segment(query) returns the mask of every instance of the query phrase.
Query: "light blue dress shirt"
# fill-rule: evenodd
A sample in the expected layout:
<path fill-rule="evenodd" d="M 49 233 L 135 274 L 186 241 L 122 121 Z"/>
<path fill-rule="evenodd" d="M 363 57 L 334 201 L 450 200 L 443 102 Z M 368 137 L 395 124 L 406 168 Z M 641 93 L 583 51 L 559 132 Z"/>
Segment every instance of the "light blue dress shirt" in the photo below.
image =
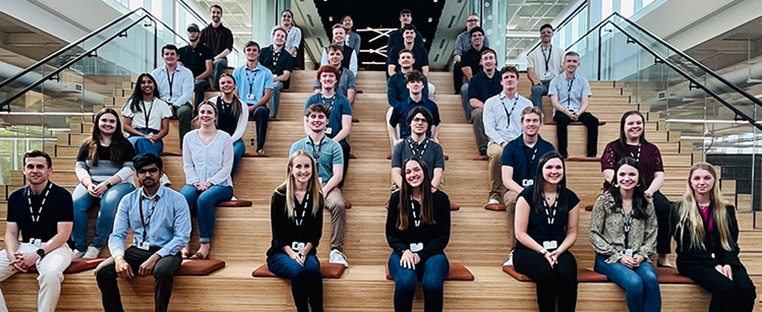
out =
<path fill-rule="evenodd" d="M 510 142 L 522 134 L 522 129 L 520 125 L 521 119 L 521 114 L 524 109 L 533 105 L 531 101 L 516 93 L 513 98 L 508 98 L 503 91 L 490 98 L 485 102 L 483 110 L 483 119 L 485 132 L 489 139 L 490 143 L 502 144 L 504 142 Z M 510 115 L 510 120 L 507 116 Z"/>
<path fill-rule="evenodd" d="M 190 70 L 182 65 L 178 64 L 176 70 L 172 73 L 168 73 L 166 66 L 167 65 L 154 69 L 151 73 L 157 84 L 156 86 L 162 100 L 175 106 L 179 106 L 191 102 L 191 98 L 193 94 L 195 78 Z"/>
<path fill-rule="evenodd" d="M 588 97 L 592 95 L 589 83 L 587 79 L 579 75 L 575 75 L 573 79 L 568 79 L 566 73 L 561 73 L 550 82 L 548 94 L 549 96 L 556 95 L 558 99 L 558 103 L 563 107 L 571 111 L 579 112 L 581 108 L 581 99 L 584 95 Z"/>

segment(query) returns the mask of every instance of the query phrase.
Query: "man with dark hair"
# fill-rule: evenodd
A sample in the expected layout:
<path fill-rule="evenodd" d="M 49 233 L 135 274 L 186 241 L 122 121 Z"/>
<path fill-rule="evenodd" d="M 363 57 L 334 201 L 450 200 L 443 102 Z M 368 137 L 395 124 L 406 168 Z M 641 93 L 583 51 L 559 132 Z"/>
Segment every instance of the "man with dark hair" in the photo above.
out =
<path fill-rule="evenodd" d="M 471 109 L 470 113 L 477 145 L 480 156 L 486 156 L 488 139 L 484 130 L 483 113 L 484 102 L 488 99 L 500 93 L 502 89 L 501 84 L 501 79 L 497 73 L 496 67 L 497 65 L 496 51 L 486 48 L 482 51 L 480 63 L 482 69 L 471 78 L 471 83 L 468 84 L 468 91 L 469 105 L 467 108 Z"/>
<path fill-rule="evenodd" d="M 423 97 L 424 81 L 425 77 L 421 72 L 414 70 L 406 74 L 407 87 L 409 91 L 409 97 L 392 108 L 392 113 L 389 119 L 389 131 L 390 141 L 393 146 L 400 141 L 408 138 L 411 134 L 411 129 L 408 123 L 400 123 L 408 116 L 410 111 L 416 107 L 423 107 L 427 109 L 433 118 L 429 121 L 426 135 L 431 138 L 434 142 L 438 142 L 440 119 L 438 107 L 436 103 Z M 400 126 L 400 134 L 398 138 L 395 127 Z"/>
<path fill-rule="evenodd" d="M 211 49 L 203 45 L 199 45 L 199 27 L 194 23 L 187 26 L 187 33 L 190 44 L 178 50 L 179 58 L 179 62 L 193 73 L 195 81 L 194 90 L 194 99 L 193 104 L 194 110 L 204 99 L 204 91 L 210 86 L 208 79 L 213 74 L 213 55 Z"/>
<path fill-rule="evenodd" d="M 466 81 L 461 88 L 461 93 L 462 103 L 465 115 L 468 122 L 472 121 L 470 114 L 471 110 L 469 102 L 469 97 L 468 93 L 470 80 L 475 74 L 481 71 L 481 55 L 484 50 L 487 49 L 483 44 L 484 34 L 484 30 L 480 27 L 476 26 L 469 31 L 471 39 L 472 47 L 463 54 L 462 61 L 462 66 L 461 70 Z"/>
<path fill-rule="evenodd" d="M 466 30 L 457 36 L 455 49 L 453 51 L 453 75 L 454 89 L 457 95 L 460 92 L 463 81 L 463 76 L 461 59 L 462 55 L 472 47 L 469 33 L 472 28 L 480 26 L 480 16 L 476 13 L 472 13 L 467 17 L 466 26 Z M 489 41 L 485 33 L 483 43 L 484 47 L 489 47 Z"/>
<path fill-rule="evenodd" d="M 27 182 L 26 186 L 12 193 L 8 198 L 5 235 L 4 240 L 5 249 L 0 252 L 0 281 L 4 281 L 17 272 L 26 272 L 35 266 L 39 274 L 37 279 L 40 289 L 38 294 L 37 311 L 55 311 L 64 277 L 63 272 L 73 260 L 73 253 L 66 243 L 70 236 L 73 224 L 73 204 L 71 194 L 65 189 L 51 182 L 48 178 L 52 172 L 52 162 L 50 156 L 43 151 L 35 150 L 24 154 L 24 166 L 22 170 Z M 8 311 L 1 291 L 0 293 L 0 311 Z"/>
<path fill-rule="evenodd" d="M 343 52 L 344 48 L 337 44 L 332 44 L 327 47 L 328 59 L 328 63 L 327 65 L 335 67 L 338 71 L 340 76 L 338 84 L 335 88 L 337 93 L 348 98 L 351 104 L 354 102 L 356 91 L 356 82 L 354 73 L 350 70 L 342 65 L 344 57 Z M 314 93 L 316 94 L 321 92 L 321 85 L 319 79 L 315 79 L 313 87 Z"/>
<path fill-rule="evenodd" d="M 406 159 L 416 156 L 421 158 L 426 164 L 429 169 L 431 178 L 431 186 L 434 188 L 439 188 L 441 184 L 445 165 L 443 149 L 437 142 L 427 137 L 427 133 L 432 132 L 432 125 L 435 121 L 430 111 L 423 106 L 418 105 L 412 108 L 408 113 L 405 120 L 407 126 L 411 129 L 410 136 L 401 141 L 394 146 L 392 157 L 392 180 L 399 189 L 403 184 L 402 166 Z"/>
<path fill-rule="evenodd" d="M 595 157 L 597 153 L 598 125 L 598 119 L 587 111 L 589 103 L 589 97 L 592 96 L 588 80 L 580 75 L 576 75 L 576 71 L 580 64 L 579 55 L 575 52 L 571 51 L 566 53 L 564 60 L 564 73 L 559 75 L 550 82 L 549 93 L 554 110 L 553 120 L 556 121 L 557 145 L 559 153 L 566 159 L 568 156 L 568 124 L 574 121 L 581 121 L 587 128 L 587 157 Z"/>
<path fill-rule="evenodd" d="M 108 244 L 112 256 L 101 264 L 96 271 L 96 278 L 102 297 L 104 311 L 124 311 L 117 282 L 118 277 L 130 280 L 137 274 L 141 276 L 154 275 L 154 291 L 155 311 L 167 311 L 173 287 L 174 274 L 182 264 L 181 248 L 189 243 L 191 228 L 191 220 L 188 206 L 182 194 L 159 184 L 159 178 L 162 173 L 163 164 L 160 157 L 150 154 L 140 154 L 134 158 L 135 175 L 141 187 L 126 195 L 120 202 Z M 125 240 L 131 230 L 134 243 L 125 250 Z"/>
<path fill-rule="evenodd" d="M 400 25 L 399 29 L 390 33 L 388 42 L 387 47 L 387 51 L 395 47 L 403 44 L 403 27 L 408 24 L 412 24 L 412 12 L 407 8 L 401 10 L 399 15 Z M 423 37 L 420 33 L 416 31 L 414 45 L 418 47 L 424 47 Z"/>
<path fill-rule="evenodd" d="M 352 71 L 356 77 L 358 73 L 358 60 L 356 50 L 345 44 L 346 30 L 341 24 L 335 24 L 332 28 L 332 44 L 335 44 L 341 47 L 343 56 L 342 67 L 347 68 Z M 329 64 L 328 54 L 329 52 L 327 48 L 322 51 L 320 66 L 330 65 Z"/>
<path fill-rule="evenodd" d="M 541 44 L 539 48 L 534 50 L 527 58 L 527 76 L 532 83 L 531 94 L 533 105 L 542 109 L 542 96 L 548 94 L 548 89 L 550 81 L 562 72 L 562 64 L 564 56 L 564 48 L 559 48 L 553 49 L 551 42 L 554 30 L 551 24 L 545 24 L 540 27 L 540 32 Z"/>
<path fill-rule="evenodd" d="M 260 47 L 258 43 L 249 40 L 243 49 L 247 60 L 246 64 L 234 69 L 233 76 L 237 82 L 237 86 L 239 99 L 248 105 L 249 119 L 256 121 L 256 135 L 257 153 L 261 155 L 265 154 L 264 148 L 270 112 L 267 106 L 273 91 L 273 79 L 272 72 L 258 61 L 260 53 Z"/>
<path fill-rule="evenodd" d="M 532 107 L 532 102 L 518 94 L 517 89 L 519 81 L 519 72 L 514 66 L 506 66 L 500 70 L 502 90 L 499 94 L 490 98 L 485 102 L 483 112 L 484 128 L 489 140 L 487 151 L 489 163 L 488 175 L 490 183 L 489 201 L 483 206 L 490 210 L 503 210 L 505 206 L 501 203 L 504 190 L 501 172 L 501 157 L 505 146 L 511 141 L 520 136 L 522 132 L 521 123 L 521 112 L 528 107 Z"/>
<path fill-rule="evenodd" d="M 290 75 L 293 68 L 293 57 L 284 48 L 287 37 L 287 31 L 279 27 L 274 30 L 272 34 L 272 44 L 262 50 L 257 61 L 272 72 L 273 88 L 270 104 L 270 119 L 277 119 L 280 97 L 280 91 L 283 89 L 288 89 L 290 85 Z"/>
<path fill-rule="evenodd" d="M 299 150 L 307 151 L 316 161 L 317 170 L 326 209 L 331 212 L 331 236 L 330 240 L 331 250 L 328 263 L 338 263 L 348 267 L 348 263 L 343 253 L 346 219 L 346 205 L 339 185 L 343 179 L 344 167 L 348 159 L 343 156 L 342 147 L 334 140 L 329 139 L 325 136 L 330 117 L 335 112 L 319 102 L 311 102 L 317 104 L 308 104 L 305 110 L 304 127 L 307 134 L 305 138 L 293 143 L 289 152 L 289 156 Z"/>
<path fill-rule="evenodd" d="M 395 73 L 391 75 L 387 81 L 387 98 L 389 105 L 393 107 L 398 105 L 398 103 L 407 100 L 409 96 L 409 92 L 407 86 L 406 75 L 412 71 L 416 62 L 415 56 L 411 50 L 403 49 L 398 52 L 397 59 L 397 64 L 399 65 Z M 423 97 L 427 99 L 433 96 L 433 92 L 430 91 L 426 77 L 424 77 L 424 84 Z"/>
<path fill-rule="evenodd" d="M 213 69 L 213 81 L 212 85 L 215 89 L 219 89 L 219 78 L 223 71 L 228 66 L 227 55 L 232 52 L 234 40 L 231 30 L 222 25 L 221 20 L 223 12 L 221 6 L 215 4 L 210 7 L 210 12 L 212 21 L 208 26 L 204 28 L 200 35 L 200 43 L 210 48 L 214 56 Z"/>
<path fill-rule="evenodd" d="M 160 94 L 160 98 L 172 107 L 174 116 L 178 119 L 178 128 L 180 144 L 182 150 L 182 143 L 184 135 L 191 130 L 191 121 L 194 109 L 190 102 L 194 89 L 194 75 L 189 69 L 178 63 L 179 56 L 177 47 L 170 44 L 162 47 L 162 55 L 165 65 L 155 69 L 151 73 L 157 83 L 156 87 Z"/>
<path fill-rule="evenodd" d="M 414 43 L 417 31 L 415 26 L 411 24 L 407 24 L 402 28 L 404 41 L 402 45 L 395 46 L 388 49 L 387 68 L 387 72 L 388 76 L 392 76 L 401 66 L 397 62 L 399 52 L 404 49 L 412 52 L 413 56 L 416 61 L 413 65 L 413 69 L 417 70 L 423 73 L 424 76 L 428 76 L 429 66 L 428 52 L 423 46 L 415 46 Z"/>

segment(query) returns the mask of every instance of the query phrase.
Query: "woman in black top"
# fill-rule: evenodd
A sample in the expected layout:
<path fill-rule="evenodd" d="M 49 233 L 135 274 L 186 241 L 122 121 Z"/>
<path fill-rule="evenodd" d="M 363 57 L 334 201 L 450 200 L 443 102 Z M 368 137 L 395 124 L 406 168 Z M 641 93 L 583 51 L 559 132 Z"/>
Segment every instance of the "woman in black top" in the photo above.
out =
<path fill-rule="evenodd" d="M 389 245 L 393 250 L 388 263 L 389 271 L 395 282 L 394 303 L 394 311 L 411 311 L 418 278 L 422 280 L 425 311 L 443 311 L 443 284 L 449 273 L 449 263 L 444 251 L 450 239 L 450 202 L 448 196 L 442 191 L 431 187 L 431 178 L 425 162 L 415 157 L 404 161 L 404 182 L 399 192 L 392 193 L 389 203 L 386 224 L 386 236 Z"/>
<path fill-rule="evenodd" d="M 740 249 L 737 242 L 739 233 L 735 209 L 725 201 L 716 183 L 716 172 L 713 166 L 707 163 L 697 163 L 691 168 L 686 191 L 681 202 L 676 203 L 671 215 L 670 229 L 677 244 L 676 249 L 677 257 L 676 262 L 679 273 L 690 278 L 713 295 L 709 307 L 709 312 L 728 311 L 739 312 L 752 311 L 755 304 L 756 292 L 755 287 L 738 256 Z"/>
<path fill-rule="evenodd" d="M 316 250 L 322 234 L 323 203 L 317 171 L 314 159 L 306 151 L 297 151 L 290 158 L 288 168 L 288 179 L 274 191 L 271 201 L 271 225 L 273 237 L 271 247 L 267 252 L 267 263 L 269 270 L 278 276 L 291 279 L 292 293 L 297 311 L 309 311 L 308 306 L 315 312 L 323 311 L 323 287 L 319 261 L 316 255 Z"/>
<path fill-rule="evenodd" d="M 514 266 L 516 271 L 526 275 L 535 281 L 539 312 L 552 312 L 556 310 L 556 298 L 558 303 L 558 312 L 574 311 L 576 307 L 577 293 L 577 264 L 575 258 L 568 250 L 576 241 L 579 221 L 579 199 L 575 193 L 566 188 L 565 165 L 563 158 L 558 152 L 553 151 L 545 154 L 540 158 L 534 185 L 526 188 L 520 195 L 516 205 L 515 220 L 515 235 L 518 242 L 514 252 Z"/>

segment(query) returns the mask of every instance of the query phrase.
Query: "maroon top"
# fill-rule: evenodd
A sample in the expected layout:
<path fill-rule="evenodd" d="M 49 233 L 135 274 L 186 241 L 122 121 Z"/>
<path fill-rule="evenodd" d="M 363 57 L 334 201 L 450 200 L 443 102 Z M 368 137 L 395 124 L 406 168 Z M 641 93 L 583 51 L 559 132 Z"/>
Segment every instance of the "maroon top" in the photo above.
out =
<path fill-rule="evenodd" d="M 231 30 L 221 24 L 216 29 L 210 24 L 202 30 L 200 34 L 199 41 L 202 44 L 210 48 L 214 57 L 215 57 L 224 50 L 229 49 L 232 53 L 233 49 L 233 36 Z"/>
<path fill-rule="evenodd" d="M 630 149 L 623 154 L 619 150 L 619 140 L 615 140 L 607 144 L 601 158 L 601 171 L 608 169 L 614 170 L 618 161 L 625 157 L 632 157 L 639 160 L 646 184 L 645 188 L 649 187 L 654 179 L 656 172 L 664 172 L 663 163 L 660 152 L 657 146 L 647 142 L 643 143 L 640 152 L 640 157 L 638 158 L 638 145 L 627 145 Z M 604 189 L 608 189 L 610 184 L 604 180 Z"/>
<path fill-rule="evenodd" d="M 709 238 L 711 247 L 716 247 L 717 245 L 714 238 L 714 227 L 713 220 L 710 216 L 709 211 L 710 206 L 699 206 L 699 210 L 702 217 L 703 221 L 706 225 L 707 233 L 705 233 Z"/>

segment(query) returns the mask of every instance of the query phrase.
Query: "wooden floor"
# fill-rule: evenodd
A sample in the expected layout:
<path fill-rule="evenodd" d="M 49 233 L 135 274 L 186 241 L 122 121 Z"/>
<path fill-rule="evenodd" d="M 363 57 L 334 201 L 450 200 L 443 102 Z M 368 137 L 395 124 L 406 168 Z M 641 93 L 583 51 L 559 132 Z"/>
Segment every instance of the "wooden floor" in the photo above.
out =
<path fill-rule="evenodd" d="M 244 158 L 234 182 L 237 198 L 253 200 L 253 207 L 218 208 L 216 230 L 211 252 L 212 256 L 227 261 L 227 267 L 206 277 L 177 277 L 170 309 L 177 311 L 290 311 L 293 307 L 288 281 L 276 278 L 251 278 L 250 272 L 265 261 L 265 252 L 270 244 L 269 202 L 273 189 L 285 179 L 288 147 L 303 136 L 301 120 L 303 103 L 311 93 L 315 71 L 296 71 L 293 75 L 292 89 L 282 94 L 279 121 L 271 122 L 266 147 L 268 158 Z M 459 96 L 453 94 L 450 73 L 431 73 L 429 80 L 437 86 L 436 98 L 442 117 L 441 141 L 447 156 L 444 189 L 461 210 L 452 213 L 452 237 L 446 252 L 450 260 L 464 263 L 476 277 L 473 282 L 452 281 L 445 284 L 445 306 L 447 311 L 536 311 L 534 284 L 517 282 L 501 271 L 501 264 L 507 257 L 506 213 L 483 210 L 482 206 L 488 199 L 487 161 L 472 161 L 477 152 L 471 124 L 465 123 Z M 346 253 L 351 266 L 341 279 L 324 279 L 325 308 L 329 311 L 388 311 L 392 309 L 393 283 L 384 279 L 384 267 L 390 253 L 384 234 L 385 211 L 383 207 L 389 195 L 389 145 L 384 124 L 384 113 L 387 108 L 383 72 L 362 71 L 357 82 L 363 93 L 358 95 L 354 105 L 354 116 L 361 121 L 353 124 L 351 140 L 352 152 L 358 157 L 349 161 L 350 167 L 344 193 L 353 206 L 347 213 Z M 661 148 L 667 170 L 663 192 L 674 200 L 684 191 L 687 172 L 692 162 L 700 156 L 690 154 L 692 148 L 683 148 L 679 132 L 669 132 L 657 114 L 639 106 L 629 90 L 610 82 L 593 82 L 592 86 L 591 111 L 607 124 L 600 128 L 599 155 L 607 142 L 618 136 L 618 122 L 623 111 L 634 109 L 643 111 L 648 118 L 647 137 Z M 73 170 L 75 154 L 80 143 L 93 124 L 88 121 L 72 118 L 72 133 L 58 134 L 58 144 L 48 152 L 55 153 L 53 181 L 70 189 L 77 183 Z M 58 311 L 100 311 L 100 296 L 91 271 L 66 276 Z M 578 311 L 626 311 L 623 290 L 611 283 L 582 283 L 579 288 Z M 583 205 L 592 204 L 601 187 L 602 178 L 599 162 L 571 162 L 567 164 L 569 186 L 581 197 Z M 662 285 L 663 311 L 705 311 L 710 297 L 695 285 Z M 762 231 L 751 229 L 752 213 L 740 212 L 742 259 L 756 283 L 762 282 Z M 36 279 L 23 273 L 0 284 L 11 311 L 32 311 L 36 305 Z M 123 301 L 130 311 L 149 311 L 152 306 L 152 279 L 138 278 L 131 282 L 121 281 Z M 589 244 L 589 213 L 582 212 L 579 239 L 572 249 L 581 267 L 592 268 L 594 254 Z M 172 188 L 179 189 L 184 183 L 181 156 L 165 157 L 165 169 L 173 182 Z M 570 156 L 584 156 L 584 126 L 571 126 L 570 131 Z M 114 98 L 107 99 L 103 105 L 119 107 L 130 93 L 132 82 L 125 82 Z M 322 261 L 328 260 L 329 219 L 325 218 L 324 231 L 318 254 Z M 176 123 L 172 122 L 172 130 L 165 140 L 166 151 L 179 152 Z M 0 189 L 0 199 L 24 183 L 21 172 L 13 172 L 12 185 Z M 548 141 L 555 143 L 554 126 L 546 125 L 540 133 Z M 529 82 L 523 79 L 519 88 L 522 95 L 529 96 Z M 251 121 L 244 137 L 246 143 L 256 134 Z M 422 310 L 422 296 L 419 288 L 415 303 L 416 310 Z M 734 181 L 722 180 L 724 189 L 734 189 Z M 6 203 L 0 201 L 0 219 L 5 217 Z M 198 241 L 195 225 L 192 240 Z M 0 232 L 6 225 L 0 221 Z M 105 249 L 101 256 L 109 256 Z"/>

